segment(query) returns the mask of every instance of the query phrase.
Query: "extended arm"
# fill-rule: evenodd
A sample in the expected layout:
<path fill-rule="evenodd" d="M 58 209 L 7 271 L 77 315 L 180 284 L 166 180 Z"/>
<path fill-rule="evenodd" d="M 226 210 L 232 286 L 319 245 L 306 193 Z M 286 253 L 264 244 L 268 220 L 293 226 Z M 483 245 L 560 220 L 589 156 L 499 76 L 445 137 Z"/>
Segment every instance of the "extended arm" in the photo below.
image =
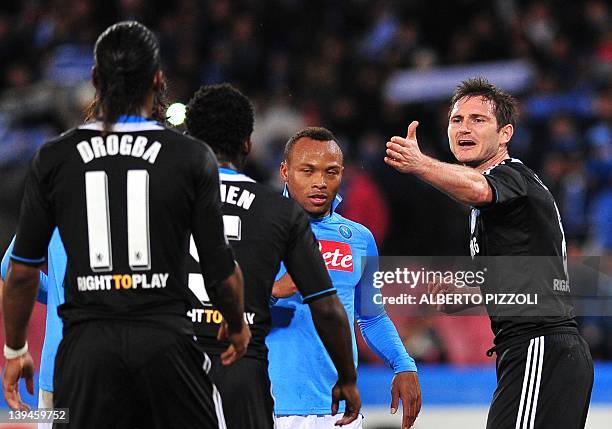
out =
<path fill-rule="evenodd" d="M 413 174 L 445 193 L 462 204 L 476 206 L 485 205 L 492 202 L 494 196 L 493 191 L 482 174 L 473 168 L 441 162 L 422 153 L 419 148 L 416 136 L 416 129 L 419 123 L 413 120 L 408 129 L 408 133 L 406 138 L 395 136 L 387 144 L 387 155 L 384 159 L 386 163 L 401 172 Z"/>
<path fill-rule="evenodd" d="M 441 162 L 433 158 L 423 155 L 422 168 L 416 175 L 421 179 L 448 195 L 460 203 L 471 206 L 481 206 L 491 203 L 493 199 L 493 192 L 483 175 L 473 168 Z"/>

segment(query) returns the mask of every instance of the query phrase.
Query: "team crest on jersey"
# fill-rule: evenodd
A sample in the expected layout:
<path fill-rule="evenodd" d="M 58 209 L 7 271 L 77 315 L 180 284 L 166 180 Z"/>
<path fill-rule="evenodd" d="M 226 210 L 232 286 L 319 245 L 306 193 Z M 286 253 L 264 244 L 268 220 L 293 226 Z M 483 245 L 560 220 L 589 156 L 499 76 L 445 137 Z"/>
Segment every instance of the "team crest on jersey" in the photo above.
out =
<path fill-rule="evenodd" d="M 350 228 L 348 226 L 344 225 L 340 225 L 339 228 L 339 233 L 346 239 L 350 239 L 352 236 L 352 232 Z"/>
<path fill-rule="evenodd" d="M 333 270 L 351 272 L 354 270 L 352 250 L 349 244 L 340 242 L 324 240 L 319 240 L 319 250 L 324 260 L 328 270 Z"/>

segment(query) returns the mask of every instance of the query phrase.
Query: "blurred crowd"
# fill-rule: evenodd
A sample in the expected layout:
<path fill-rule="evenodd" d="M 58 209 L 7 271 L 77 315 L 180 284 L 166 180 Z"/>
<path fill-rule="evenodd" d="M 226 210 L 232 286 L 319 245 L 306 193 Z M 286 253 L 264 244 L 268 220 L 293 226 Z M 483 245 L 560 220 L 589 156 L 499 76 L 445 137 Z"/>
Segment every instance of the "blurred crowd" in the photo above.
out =
<path fill-rule="evenodd" d="M 377 1 L 353 0 L 330 2 L 322 0 L 113 0 L 31 0 L 1 2 L 0 11 L 0 240 L 3 250 L 14 232 L 26 166 L 35 149 L 48 138 L 82 121 L 83 110 L 93 95 L 90 80 L 93 44 L 100 31 L 118 20 L 137 19 L 155 30 L 160 40 L 170 100 L 186 103 L 200 85 L 229 81 L 242 90 L 256 105 L 254 152 L 248 171 L 255 178 L 278 186 L 277 170 L 287 138 L 306 125 L 328 126 L 341 141 L 347 161 L 341 213 L 371 228 L 384 255 L 467 255 L 467 210 L 413 177 L 400 175 L 383 164 L 385 142 L 393 135 L 402 135 L 411 120 L 419 120 L 418 139 L 425 153 L 452 162 L 446 135 L 448 99 L 398 101 L 384 92 L 383 87 L 401 69 L 425 73 L 463 66 L 521 59 L 533 71 L 525 85 L 514 94 L 521 100 L 521 119 L 509 150 L 537 172 L 556 197 L 562 215 L 570 255 L 612 255 L 612 7 L 605 0 L 534 0 Z M 465 319 L 465 323 L 474 323 L 475 340 L 453 342 L 448 323 L 439 318 L 402 321 L 400 329 L 413 354 L 422 361 L 472 362 L 476 357 L 465 357 L 471 341 L 482 343 L 482 355 L 490 340 L 484 318 Z M 612 359 L 612 317 L 585 317 L 582 326 L 596 358 Z"/>

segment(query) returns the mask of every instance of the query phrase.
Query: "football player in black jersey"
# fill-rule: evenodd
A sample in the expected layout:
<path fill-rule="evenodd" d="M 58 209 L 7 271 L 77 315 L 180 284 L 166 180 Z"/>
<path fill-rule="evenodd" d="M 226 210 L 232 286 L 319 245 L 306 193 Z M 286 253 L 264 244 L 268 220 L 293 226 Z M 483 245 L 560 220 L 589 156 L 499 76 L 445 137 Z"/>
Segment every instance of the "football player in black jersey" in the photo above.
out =
<path fill-rule="evenodd" d="M 471 206 L 469 247 L 472 257 L 486 256 L 487 280 L 481 288 L 457 288 L 451 284 L 430 284 L 430 292 L 434 294 L 481 294 L 492 299 L 487 307 L 495 337 L 495 346 L 488 354 L 496 352 L 498 385 L 489 411 L 487 429 L 550 428 L 578 429 L 585 426 L 593 380 L 593 367 L 589 348 L 578 332 L 570 297 L 565 238 L 557 206 L 550 192 L 536 174 L 521 162 L 509 156 L 508 146 L 513 134 L 516 117 L 516 103 L 513 97 L 481 78 L 463 81 L 453 94 L 449 114 L 448 135 L 451 151 L 462 166 L 444 163 L 423 154 L 418 147 L 415 121 L 409 125 L 407 137 L 392 137 L 387 144 L 385 162 L 401 172 L 413 174 L 465 205 Z M 539 298 L 536 305 L 504 305 L 493 298 L 512 295 L 530 294 Z M 453 312 L 466 307 L 439 305 L 442 311 Z"/>
<path fill-rule="evenodd" d="M 212 362 L 196 345 L 191 321 L 186 316 L 190 298 L 185 267 L 191 233 L 200 255 L 200 265 L 211 300 L 223 315 L 225 321 L 219 333 L 230 344 L 221 357 L 229 364 L 244 354 L 251 334 L 243 318 L 243 280 L 223 230 L 216 157 L 206 144 L 168 129 L 151 118 L 158 110 L 158 96 L 165 83 L 160 69 L 159 44 L 151 31 L 137 22 L 122 22 L 109 27 L 96 41 L 93 80 L 97 93 L 92 109 L 96 120 L 69 131 L 42 146 L 34 156 L 29 169 L 11 265 L 6 280 L 3 305 L 5 321 L 7 366 L 3 380 L 4 394 L 11 408 L 24 408 L 17 389 L 20 376 L 31 380 L 33 368 L 27 349 L 26 334 L 39 280 L 38 267 L 44 264 L 51 234 L 57 224 L 69 260 L 65 282 L 65 303 L 58 308 L 64 324 L 64 335 L 56 357 L 54 383 L 54 408 L 69 408 L 69 428 L 116 428 L 225 427 L 219 393 L 206 374 Z"/>
<path fill-rule="evenodd" d="M 254 117 L 252 105 L 244 95 L 228 84 L 202 87 L 188 104 L 186 121 L 189 134 L 207 142 L 216 153 L 220 166 L 221 195 L 226 233 L 244 273 L 245 287 L 245 319 L 250 325 L 253 336 L 245 358 L 231 366 L 223 366 L 220 353 L 227 345 L 216 340 L 216 333 L 221 317 L 216 308 L 208 299 L 202 286 L 197 263 L 193 261 L 190 268 L 190 285 L 197 299 L 191 312 L 198 340 L 212 357 L 213 364 L 211 374 L 226 405 L 226 419 L 229 429 L 270 429 L 274 427 L 271 389 L 268 373 L 267 348 L 264 340 L 271 327 L 270 301 L 273 284 L 282 260 L 293 278 L 306 303 L 310 305 L 315 326 L 338 371 L 338 381 L 332 392 L 334 407 L 343 399 L 347 401 L 345 414 L 339 423 L 348 424 L 357 418 L 361 403 L 355 382 L 356 375 L 352 362 L 351 337 L 347 317 L 329 277 L 306 214 L 299 205 L 267 186 L 258 183 L 241 172 L 251 148 Z M 286 377 L 291 377 L 290 367 Z"/>

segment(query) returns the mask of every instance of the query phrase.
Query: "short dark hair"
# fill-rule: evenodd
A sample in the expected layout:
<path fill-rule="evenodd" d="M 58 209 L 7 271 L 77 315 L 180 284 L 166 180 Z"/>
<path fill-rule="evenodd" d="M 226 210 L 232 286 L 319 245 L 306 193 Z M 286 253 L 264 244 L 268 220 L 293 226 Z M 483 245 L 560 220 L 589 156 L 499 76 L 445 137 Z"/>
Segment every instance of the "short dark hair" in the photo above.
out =
<path fill-rule="evenodd" d="M 232 85 L 225 83 L 223 84 L 203 86 L 196 92 L 188 104 L 186 112 L 186 123 L 189 134 L 207 143 L 219 157 L 226 158 L 230 161 L 235 161 L 241 152 L 242 146 L 252 133 L 254 125 L 254 109 L 248 98 Z"/>
<path fill-rule="evenodd" d="M 321 127 L 309 127 L 304 129 L 303 129 L 292 136 L 287 142 L 284 149 L 284 161 L 287 161 L 294 146 L 297 141 L 303 138 L 309 138 L 313 140 L 324 142 L 325 141 L 333 141 L 337 143 L 339 142 L 331 131 L 325 128 Z"/>
<path fill-rule="evenodd" d="M 498 126 L 498 130 L 508 124 L 515 125 L 518 117 L 517 108 L 517 101 L 513 96 L 499 89 L 483 77 L 477 77 L 462 81 L 455 90 L 451 99 L 449 111 L 449 116 L 456 102 L 465 97 L 476 97 L 480 96 L 494 104 L 495 114 Z"/>
<path fill-rule="evenodd" d="M 101 117 L 106 129 L 122 115 L 133 114 L 140 114 L 142 106 L 151 87 L 155 74 L 160 68 L 160 50 L 158 41 L 153 32 L 143 25 L 135 21 L 123 21 L 110 26 L 98 37 L 94 49 L 94 58 L 96 69 L 94 84 L 96 88 L 96 96 L 88 111 L 88 121 Z M 164 88 L 163 82 L 161 87 L 157 89 L 153 112 L 155 119 L 161 120 L 165 109 Z"/>

